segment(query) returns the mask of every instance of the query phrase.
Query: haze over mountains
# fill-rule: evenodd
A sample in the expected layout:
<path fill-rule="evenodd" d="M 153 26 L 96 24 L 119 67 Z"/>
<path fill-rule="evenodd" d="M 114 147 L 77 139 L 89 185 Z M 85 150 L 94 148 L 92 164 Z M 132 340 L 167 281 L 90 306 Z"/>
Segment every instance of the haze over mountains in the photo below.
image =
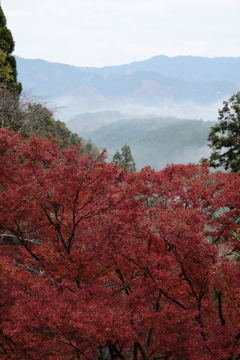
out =
<path fill-rule="evenodd" d="M 126 143 L 130 145 L 138 168 L 148 165 L 160 170 L 169 163 L 179 163 L 198 162 L 200 158 L 208 156 L 207 138 L 210 128 L 217 120 L 218 112 L 223 100 L 227 100 L 230 96 L 240 90 L 240 58 L 208 58 L 188 56 L 179 56 L 171 58 L 166 56 L 156 56 L 147 60 L 119 66 L 109 66 L 101 68 L 87 67 L 78 67 L 41 60 L 31 60 L 17 57 L 19 78 L 25 89 L 33 89 L 33 93 L 43 96 L 50 97 L 50 101 L 65 108 L 58 114 L 61 120 L 65 121 L 70 129 L 86 139 L 90 139 L 101 148 L 107 148 L 110 157 Z"/>
<path fill-rule="evenodd" d="M 147 60 L 119 66 L 109 66 L 101 68 L 87 67 L 78 67 L 57 63 L 53 63 L 42 60 L 30 60 L 17 57 L 19 78 L 25 89 L 33 89 L 34 93 L 49 97 L 51 101 L 59 105 L 66 107 L 59 116 L 64 121 L 80 113 L 91 111 L 117 110 L 134 115 L 146 112 L 190 118 L 196 118 L 213 119 L 217 117 L 217 109 L 221 106 L 221 102 L 240 89 L 240 58 L 210 58 L 187 56 L 168 57 L 164 56 L 156 56 Z"/>

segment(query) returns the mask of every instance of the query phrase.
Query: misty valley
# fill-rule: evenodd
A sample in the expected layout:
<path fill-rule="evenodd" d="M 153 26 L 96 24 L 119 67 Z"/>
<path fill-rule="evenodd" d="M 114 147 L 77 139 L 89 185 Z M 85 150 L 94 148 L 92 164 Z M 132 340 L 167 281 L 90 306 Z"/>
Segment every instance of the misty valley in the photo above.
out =
<path fill-rule="evenodd" d="M 107 148 L 109 161 L 111 161 L 113 154 L 125 144 L 129 144 L 138 170 L 145 166 L 150 166 L 157 170 L 163 169 L 167 164 L 176 163 L 186 164 L 190 162 L 198 163 L 202 157 L 208 157 L 210 153 L 207 143 L 207 138 L 211 127 L 217 122 L 218 110 L 222 105 L 222 101 L 240 89 L 240 58 L 205 58 L 190 56 L 179 56 L 171 58 L 164 56 L 156 56 L 148 60 L 119 66 L 109 66 L 101 68 L 87 67 L 83 68 L 40 60 L 30 60 L 17 57 L 19 78 L 25 89 L 31 89 L 37 96 L 47 98 L 49 102 L 56 105 L 60 109 L 55 115 L 67 124 L 68 128 L 86 141 L 90 140 L 99 151 L 103 148 Z"/>
<path fill-rule="evenodd" d="M 129 144 L 138 170 L 146 166 L 150 166 L 158 170 L 163 169 L 167 164 L 176 163 L 188 164 L 189 162 L 198 163 L 201 158 L 209 155 L 210 151 L 207 145 L 207 139 L 210 128 L 216 122 L 210 121 L 182 119 L 178 118 L 149 115 L 144 115 L 133 118 L 116 111 L 107 111 L 98 113 L 86 113 L 78 115 L 71 119 L 67 124 L 70 130 L 76 133 L 86 139 L 90 139 L 98 147 L 107 149 L 109 161 L 112 159 L 112 155 L 125 144 Z"/>

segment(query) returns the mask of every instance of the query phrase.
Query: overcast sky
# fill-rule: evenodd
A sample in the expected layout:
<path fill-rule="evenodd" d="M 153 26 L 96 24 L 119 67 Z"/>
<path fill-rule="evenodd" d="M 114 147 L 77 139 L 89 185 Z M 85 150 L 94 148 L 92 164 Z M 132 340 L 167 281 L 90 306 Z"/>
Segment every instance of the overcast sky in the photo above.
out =
<path fill-rule="evenodd" d="M 171 56 L 184 55 L 205 56 L 209 57 L 230 56 L 236 57 L 240 56 L 240 0 L 39 0 L 1 0 L 2 8 L 7 18 L 8 26 L 12 32 L 16 43 L 15 54 L 24 58 L 33 59 L 37 58 L 79 66 L 95 66 L 116 65 L 148 59 L 156 55 L 164 55 Z"/>

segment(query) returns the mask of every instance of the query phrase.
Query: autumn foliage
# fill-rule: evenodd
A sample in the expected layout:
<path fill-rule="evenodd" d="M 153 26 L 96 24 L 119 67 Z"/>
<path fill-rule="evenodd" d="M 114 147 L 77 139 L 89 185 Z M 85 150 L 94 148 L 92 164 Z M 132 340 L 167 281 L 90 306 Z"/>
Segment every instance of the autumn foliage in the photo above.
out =
<path fill-rule="evenodd" d="M 207 165 L 172 165 L 159 172 L 146 168 L 139 172 L 130 174 L 113 163 L 108 164 L 103 161 L 104 154 L 96 160 L 90 157 L 80 157 L 77 148 L 60 150 L 56 142 L 33 137 L 29 141 L 14 133 L 1 128 L 0 135 L 0 316 L 0 359 L 69 360 L 79 359 L 190 360 L 240 360 L 240 281 L 239 254 L 240 180 L 238 174 L 210 173 Z"/>

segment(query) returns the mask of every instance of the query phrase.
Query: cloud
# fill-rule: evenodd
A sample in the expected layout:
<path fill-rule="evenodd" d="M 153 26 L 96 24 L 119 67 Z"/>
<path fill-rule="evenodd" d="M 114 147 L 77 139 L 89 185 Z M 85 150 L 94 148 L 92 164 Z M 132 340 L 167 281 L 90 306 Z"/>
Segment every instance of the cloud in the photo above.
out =
<path fill-rule="evenodd" d="M 191 0 L 147 0 L 67 0 L 44 0 L 40 2 L 29 0 L 2 0 L 2 6 L 16 42 L 16 53 L 20 56 L 27 58 L 41 58 L 51 61 L 64 62 L 81 66 L 85 66 L 93 64 L 96 66 L 115 65 L 149 58 L 154 55 L 163 54 L 171 56 L 179 55 L 218 56 L 240 56 L 240 31 L 238 15 L 240 8 L 240 0 L 217 0 L 204 0 L 196 2 Z"/>

